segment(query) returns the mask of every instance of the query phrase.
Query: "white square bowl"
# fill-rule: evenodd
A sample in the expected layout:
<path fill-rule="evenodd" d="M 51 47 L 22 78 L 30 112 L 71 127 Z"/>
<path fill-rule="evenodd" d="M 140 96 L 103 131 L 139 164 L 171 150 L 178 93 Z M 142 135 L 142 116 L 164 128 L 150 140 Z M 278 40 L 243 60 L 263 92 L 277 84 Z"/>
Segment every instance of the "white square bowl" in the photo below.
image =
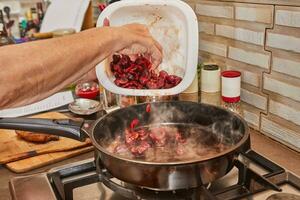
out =
<path fill-rule="evenodd" d="M 146 25 L 149 29 L 152 35 L 163 47 L 163 55 L 164 55 L 162 63 L 158 68 L 160 70 L 164 70 L 171 74 L 179 76 L 183 78 L 180 84 L 170 89 L 133 89 L 121 88 L 114 84 L 115 77 L 111 73 L 108 60 L 106 60 L 96 66 L 97 76 L 101 84 L 108 90 L 114 93 L 119 94 L 133 96 L 158 96 L 179 94 L 189 87 L 193 80 L 197 71 L 198 51 L 198 25 L 197 18 L 191 7 L 182 1 L 178 0 L 123 0 L 108 6 L 101 14 L 98 19 L 97 27 L 101 27 L 105 18 L 108 18 L 110 22 L 110 26 L 120 26 L 131 23 L 140 23 Z"/>

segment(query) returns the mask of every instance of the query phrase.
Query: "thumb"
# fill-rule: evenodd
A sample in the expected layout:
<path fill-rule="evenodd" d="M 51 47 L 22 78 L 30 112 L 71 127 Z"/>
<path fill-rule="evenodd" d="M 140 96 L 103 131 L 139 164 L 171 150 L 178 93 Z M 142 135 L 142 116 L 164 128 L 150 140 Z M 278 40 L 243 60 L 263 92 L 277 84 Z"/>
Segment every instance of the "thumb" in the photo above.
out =
<path fill-rule="evenodd" d="M 103 22 L 103 26 L 110 26 L 110 22 L 108 18 L 105 18 Z"/>

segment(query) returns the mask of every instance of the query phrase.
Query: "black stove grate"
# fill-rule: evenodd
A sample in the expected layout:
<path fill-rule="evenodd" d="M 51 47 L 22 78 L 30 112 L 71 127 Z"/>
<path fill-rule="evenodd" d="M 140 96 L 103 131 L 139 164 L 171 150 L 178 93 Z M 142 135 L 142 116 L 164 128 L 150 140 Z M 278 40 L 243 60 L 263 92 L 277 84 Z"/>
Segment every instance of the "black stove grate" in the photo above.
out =
<path fill-rule="evenodd" d="M 280 185 L 288 183 L 300 190 L 300 180 L 295 178 L 292 174 L 285 172 L 284 169 L 255 152 L 251 150 L 246 153 L 241 155 L 260 167 L 267 171 L 267 173 L 260 175 L 249 167 L 243 162 L 239 160 L 235 160 L 235 166 L 238 170 L 238 184 L 223 188 L 217 191 L 212 191 L 204 186 L 197 188 L 177 190 L 175 191 L 156 191 L 131 185 L 132 184 L 123 183 L 114 179 L 101 164 L 100 159 L 97 164 L 93 161 L 79 165 L 49 173 L 48 177 L 58 198 L 62 200 L 73 200 L 73 189 L 94 183 L 101 182 L 113 191 L 129 199 L 141 199 L 154 200 L 158 199 L 165 200 L 179 199 L 188 200 L 230 200 L 241 199 L 252 195 L 262 191 L 271 189 L 277 191 L 281 191 Z"/>

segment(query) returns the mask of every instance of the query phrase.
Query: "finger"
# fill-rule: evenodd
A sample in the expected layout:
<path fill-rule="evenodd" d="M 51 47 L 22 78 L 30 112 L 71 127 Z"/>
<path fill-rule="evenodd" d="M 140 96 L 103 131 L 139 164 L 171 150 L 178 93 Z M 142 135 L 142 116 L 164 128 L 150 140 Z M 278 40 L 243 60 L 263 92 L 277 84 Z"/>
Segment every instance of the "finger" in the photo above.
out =
<path fill-rule="evenodd" d="M 153 40 L 155 45 L 159 50 L 159 51 L 163 52 L 163 48 L 160 44 L 159 42 L 154 39 L 155 40 Z"/>
<path fill-rule="evenodd" d="M 131 61 L 135 61 L 137 59 L 138 55 L 136 54 L 131 54 L 129 55 L 128 55 Z"/>
<path fill-rule="evenodd" d="M 135 44 L 131 45 L 131 46 L 121 50 L 120 52 L 119 50 L 119 53 L 129 55 L 140 54 L 144 54 L 148 52 L 148 50 L 146 46 L 138 44 Z"/>
<path fill-rule="evenodd" d="M 150 54 L 151 56 L 152 67 L 155 69 L 161 64 L 162 60 L 162 54 L 157 47 L 154 47 L 154 49 L 150 51 L 153 53 Z"/>
<path fill-rule="evenodd" d="M 136 54 L 140 54 L 149 55 L 151 61 L 154 69 L 155 68 L 156 68 L 161 64 L 162 60 L 162 51 L 154 44 L 152 39 L 150 39 L 140 38 L 142 39 L 140 43 L 141 44 L 134 44 L 132 45 L 128 48 L 123 49 L 121 52 L 123 54 L 129 55 Z"/>
<path fill-rule="evenodd" d="M 155 46 L 157 45 L 153 45 L 149 50 L 149 52 L 148 52 L 150 55 L 150 60 L 152 64 L 152 68 L 155 69 L 161 64 L 162 60 L 162 52 Z"/>
<path fill-rule="evenodd" d="M 110 22 L 108 18 L 106 17 L 103 21 L 103 26 L 110 26 Z M 109 58 L 113 56 L 111 55 L 109 56 L 107 57 Z"/>
<path fill-rule="evenodd" d="M 110 26 L 110 22 L 108 18 L 105 18 L 103 21 L 103 26 Z"/>
<path fill-rule="evenodd" d="M 147 47 L 147 51 L 146 53 L 150 55 L 151 60 L 153 67 L 153 68 L 157 68 L 161 63 L 162 61 L 163 53 L 159 44 L 157 47 L 157 43 L 152 39 L 144 39 L 140 38 L 142 39 L 140 40 L 143 46 Z"/>
<path fill-rule="evenodd" d="M 150 32 L 148 28 L 146 28 L 148 27 L 142 24 L 132 23 L 134 24 L 130 24 L 124 25 L 124 27 L 130 30 L 136 32 L 134 33 L 142 36 L 146 36 L 150 35 Z"/>

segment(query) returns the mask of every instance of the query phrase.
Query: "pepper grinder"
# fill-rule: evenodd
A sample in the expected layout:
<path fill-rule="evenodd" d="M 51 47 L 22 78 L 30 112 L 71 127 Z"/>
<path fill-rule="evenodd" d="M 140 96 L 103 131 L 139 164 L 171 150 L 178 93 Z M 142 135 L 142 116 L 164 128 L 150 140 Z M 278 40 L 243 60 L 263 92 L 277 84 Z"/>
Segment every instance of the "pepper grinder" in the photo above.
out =
<path fill-rule="evenodd" d="M 214 64 L 204 64 L 204 65 L 201 70 L 201 102 L 213 105 L 220 106 L 220 68 L 218 65 Z"/>

